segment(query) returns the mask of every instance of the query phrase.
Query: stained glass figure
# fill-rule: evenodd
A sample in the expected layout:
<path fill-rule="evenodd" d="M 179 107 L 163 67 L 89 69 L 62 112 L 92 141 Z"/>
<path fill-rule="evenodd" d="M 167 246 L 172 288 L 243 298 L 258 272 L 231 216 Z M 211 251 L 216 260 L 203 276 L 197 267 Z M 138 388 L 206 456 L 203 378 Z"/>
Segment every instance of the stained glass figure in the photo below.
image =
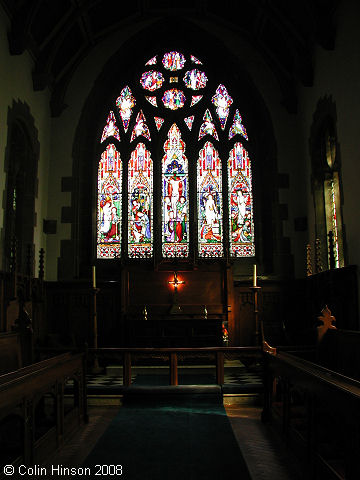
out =
<path fill-rule="evenodd" d="M 200 257 L 219 257 L 223 256 L 222 210 L 222 172 L 221 162 L 218 153 L 211 142 L 206 142 L 204 146 L 200 151 L 197 168 L 197 194 L 198 216 L 198 249 Z"/>
<path fill-rule="evenodd" d="M 240 114 L 238 109 L 236 109 L 232 125 L 229 130 L 229 139 L 233 138 L 236 134 L 240 134 L 241 135 L 247 140 L 248 140 L 248 136 L 245 128 L 242 123 L 242 118 Z"/>
<path fill-rule="evenodd" d="M 178 52 L 174 51 L 165 54 L 162 61 L 164 68 L 171 71 L 175 71 L 179 70 L 183 68 L 186 61 L 184 55 Z"/>
<path fill-rule="evenodd" d="M 157 100 L 155 96 L 145 96 L 145 98 L 149 103 L 155 107 L 157 107 Z"/>
<path fill-rule="evenodd" d="M 198 90 L 205 87 L 208 79 L 205 74 L 205 73 L 197 69 L 192 69 L 194 70 L 187 71 L 183 79 L 187 88 L 190 88 L 194 90 Z"/>
<path fill-rule="evenodd" d="M 153 250 L 153 165 L 150 153 L 143 143 L 139 143 L 131 154 L 128 167 L 128 254 L 129 258 L 148 258 L 152 256 Z"/>
<path fill-rule="evenodd" d="M 157 55 L 153 57 L 145 63 L 146 66 L 151 65 L 153 65 L 157 63 Z"/>
<path fill-rule="evenodd" d="M 98 191 L 97 214 L 97 258 L 102 258 L 106 259 L 120 256 L 121 250 L 121 221 L 122 213 L 121 209 L 122 187 L 122 164 L 120 154 L 113 144 L 109 144 L 101 156 L 98 169 Z"/>
<path fill-rule="evenodd" d="M 229 212 L 230 255 L 233 257 L 255 256 L 253 211 L 252 190 L 252 180 L 251 163 L 247 152 L 241 143 L 236 143 L 230 153 L 228 163 Z"/>
<path fill-rule="evenodd" d="M 185 95 L 184 94 L 181 90 L 176 89 L 172 89 L 164 92 L 162 99 L 164 106 L 172 110 L 176 110 L 183 107 L 185 103 L 186 99 Z"/>
<path fill-rule="evenodd" d="M 194 117 L 195 119 L 194 115 L 192 116 L 191 116 L 184 118 L 184 121 L 190 131 L 192 130 L 193 123 L 194 121 Z"/>
<path fill-rule="evenodd" d="M 192 62 L 196 64 L 202 64 L 202 62 L 194 56 L 192 54 L 191 57 L 190 56 Z"/>
<path fill-rule="evenodd" d="M 212 102 L 216 108 L 216 112 L 219 118 L 221 124 L 221 128 L 224 130 L 226 122 L 228 117 L 230 105 L 233 103 L 233 99 L 229 96 L 226 88 L 224 85 L 220 84 L 217 89 L 215 94 L 212 98 Z"/>
<path fill-rule="evenodd" d="M 205 113 L 203 118 L 203 122 L 200 128 L 199 133 L 198 140 L 199 140 L 206 135 L 211 135 L 217 140 L 219 140 L 217 132 L 214 124 L 212 120 L 212 117 L 209 110 L 207 109 Z"/>
<path fill-rule="evenodd" d="M 113 137 L 120 141 L 120 136 L 118 127 L 116 125 L 116 120 L 113 111 L 110 111 L 109 115 L 108 116 L 106 124 L 103 130 L 101 141 L 101 143 L 109 137 Z"/>
<path fill-rule="evenodd" d="M 154 117 L 154 119 L 156 126 L 157 130 L 159 131 L 164 121 L 164 119 L 160 117 Z"/>
<path fill-rule="evenodd" d="M 203 95 L 200 95 L 196 96 L 192 96 L 191 105 L 190 105 L 191 107 L 198 103 L 203 97 Z"/>
<path fill-rule="evenodd" d="M 185 155 L 185 144 L 181 138 L 181 134 L 179 129 L 176 124 L 173 124 L 168 133 L 168 138 L 164 145 L 165 154 L 162 160 L 162 253 L 164 257 L 171 258 L 181 257 L 186 258 L 189 254 L 189 239 L 188 235 L 189 227 L 188 221 L 189 215 L 188 169 L 188 161 Z"/>
<path fill-rule="evenodd" d="M 131 138 L 131 142 L 136 138 L 141 135 L 148 139 L 150 141 L 151 141 L 150 132 L 148 126 L 147 126 L 145 117 L 141 109 L 137 116 L 135 125 L 132 132 Z"/>
<path fill-rule="evenodd" d="M 150 91 L 154 91 L 157 89 L 161 88 L 165 80 L 161 72 L 159 72 L 151 70 L 152 71 L 144 72 L 141 77 L 140 82 L 141 86 L 145 89 Z"/>
<path fill-rule="evenodd" d="M 127 132 L 129 124 L 130 119 L 132 114 L 132 110 L 136 103 L 136 101 L 132 94 L 131 89 L 127 86 L 122 89 L 119 97 L 117 98 L 116 103 L 119 109 L 119 113 L 122 119 L 125 132 Z"/>

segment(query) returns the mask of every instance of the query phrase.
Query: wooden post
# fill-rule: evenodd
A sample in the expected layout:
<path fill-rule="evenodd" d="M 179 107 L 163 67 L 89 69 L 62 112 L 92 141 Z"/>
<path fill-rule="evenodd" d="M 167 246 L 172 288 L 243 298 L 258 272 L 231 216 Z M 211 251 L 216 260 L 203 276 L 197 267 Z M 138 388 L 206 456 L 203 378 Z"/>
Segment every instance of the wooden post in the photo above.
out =
<path fill-rule="evenodd" d="M 177 386 L 178 384 L 178 378 L 177 359 L 177 353 L 175 352 L 171 352 L 169 356 L 170 370 L 170 385 L 173 385 Z"/>
<path fill-rule="evenodd" d="M 123 365 L 123 385 L 126 386 L 130 386 L 131 384 L 131 353 L 129 352 L 124 352 Z"/>
<path fill-rule="evenodd" d="M 221 351 L 217 351 L 216 354 L 216 380 L 218 385 L 220 385 L 224 384 L 224 353 Z"/>

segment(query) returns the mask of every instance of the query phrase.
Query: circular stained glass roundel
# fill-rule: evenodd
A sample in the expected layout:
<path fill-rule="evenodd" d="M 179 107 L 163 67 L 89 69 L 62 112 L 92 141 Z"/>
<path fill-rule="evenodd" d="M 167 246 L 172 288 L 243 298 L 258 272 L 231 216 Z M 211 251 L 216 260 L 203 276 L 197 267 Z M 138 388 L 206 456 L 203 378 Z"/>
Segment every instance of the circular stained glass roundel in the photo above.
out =
<path fill-rule="evenodd" d="M 184 55 L 178 52 L 174 51 L 165 54 L 162 61 L 164 68 L 171 71 L 175 71 L 179 70 L 183 68 L 186 60 L 185 59 Z"/>
<path fill-rule="evenodd" d="M 164 106 L 172 110 L 176 110 L 183 107 L 185 102 L 186 98 L 183 92 L 177 89 L 172 89 L 164 92 L 162 99 Z"/>
<path fill-rule="evenodd" d="M 163 85 L 164 81 L 164 77 L 163 77 L 162 73 L 155 71 L 150 70 L 152 71 L 144 72 L 140 80 L 140 83 L 143 88 L 150 91 L 153 91 L 159 88 Z"/>
<path fill-rule="evenodd" d="M 198 70 L 198 69 L 194 69 L 190 71 L 185 72 L 184 81 L 187 88 L 190 88 L 194 90 L 198 90 L 205 87 L 208 79 L 207 78 L 204 72 Z"/>

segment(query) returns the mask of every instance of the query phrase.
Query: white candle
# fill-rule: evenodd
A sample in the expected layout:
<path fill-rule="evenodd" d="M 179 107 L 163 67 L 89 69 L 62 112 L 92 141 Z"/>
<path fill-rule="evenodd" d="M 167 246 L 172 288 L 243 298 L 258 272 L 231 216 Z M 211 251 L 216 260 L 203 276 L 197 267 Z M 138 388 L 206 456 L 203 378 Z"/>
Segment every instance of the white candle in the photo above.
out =
<path fill-rule="evenodd" d="M 96 266 L 94 266 L 96 265 L 92 266 L 92 276 L 93 284 L 93 288 L 96 288 Z"/>
<path fill-rule="evenodd" d="M 254 264 L 253 267 L 253 286 L 256 287 L 257 285 L 257 275 L 256 264 Z"/>

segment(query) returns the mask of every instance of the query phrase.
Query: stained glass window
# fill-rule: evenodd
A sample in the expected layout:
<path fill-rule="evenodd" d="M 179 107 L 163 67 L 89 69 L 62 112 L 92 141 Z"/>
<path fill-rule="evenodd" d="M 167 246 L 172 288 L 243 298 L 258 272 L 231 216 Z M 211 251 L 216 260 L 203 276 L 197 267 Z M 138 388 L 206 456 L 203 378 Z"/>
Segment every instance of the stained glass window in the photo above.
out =
<path fill-rule="evenodd" d="M 121 244 L 127 245 L 127 256 L 131 259 L 152 257 L 157 237 L 161 242 L 161 251 L 164 258 L 189 258 L 190 240 L 194 241 L 195 254 L 202 258 L 220 258 L 228 248 L 232 257 L 251 256 L 255 255 L 252 180 L 251 165 L 248 153 L 241 143 L 234 143 L 237 134 L 248 141 L 248 135 L 238 108 L 230 109 L 234 101 L 224 84 L 218 84 L 216 91 L 209 92 L 206 68 L 197 57 L 176 51 L 170 51 L 151 57 L 139 73 L 137 85 L 134 89 L 141 98 L 135 98 L 129 84 L 124 87 L 109 110 L 109 114 L 99 142 L 101 157 L 98 167 L 97 230 L 97 258 L 113 258 L 121 256 Z M 165 153 L 157 171 L 155 179 L 152 157 L 162 147 Z M 186 156 L 184 138 L 194 144 L 197 139 L 201 144 L 199 153 L 192 151 Z M 333 208 L 329 214 L 333 223 L 333 230 L 337 232 L 338 205 L 332 200 Z M 161 205 L 161 224 L 154 219 L 154 205 Z M 228 161 L 219 158 L 218 150 L 213 146 L 216 140 L 219 151 L 230 151 Z M 195 231 L 190 231 L 189 214 L 194 218 Z M 123 182 L 127 185 L 127 192 L 123 199 L 121 190 Z M 224 131 L 230 114 L 233 119 L 228 130 Z M 224 175 L 226 177 L 227 191 L 222 191 Z M 106 147 L 100 145 L 109 139 L 113 142 Z M 122 160 L 126 151 L 126 161 L 123 173 Z M 196 178 L 189 178 L 189 169 L 196 174 Z M 186 107 L 199 114 L 190 115 Z M 120 136 L 119 128 L 122 122 L 124 131 Z M 154 185 L 161 185 L 158 191 L 154 191 Z M 331 190 L 334 198 L 336 183 Z M 123 220 L 122 211 L 127 212 Z M 164 142 L 166 131 L 168 139 Z"/>
<path fill-rule="evenodd" d="M 192 96 L 191 105 L 190 105 L 191 107 L 198 103 L 203 97 L 203 95 L 199 95 L 195 96 Z"/>
<path fill-rule="evenodd" d="M 157 130 L 159 131 L 164 121 L 164 119 L 160 117 L 154 117 L 154 119 L 156 126 Z"/>
<path fill-rule="evenodd" d="M 188 161 L 185 155 L 185 145 L 181 138 L 181 134 L 179 129 L 176 124 L 173 124 L 168 133 L 168 138 L 164 145 L 165 154 L 162 160 L 162 250 L 163 256 L 168 258 L 181 257 L 188 257 L 189 251 L 189 240 L 188 236 L 189 228 L 188 220 L 189 202 L 188 167 Z"/>
<path fill-rule="evenodd" d="M 173 51 L 165 54 L 162 62 L 164 66 L 164 68 L 171 71 L 175 71 L 179 70 L 183 68 L 186 61 L 186 60 L 183 54 L 175 51 Z"/>
<path fill-rule="evenodd" d="M 247 140 L 248 140 L 248 136 L 245 128 L 242 123 L 242 118 L 240 114 L 238 109 L 236 109 L 232 125 L 229 130 L 229 139 L 233 138 L 236 134 L 240 134 L 241 135 Z"/>
<path fill-rule="evenodd" d="M 221 128 L 224 129 L 228 117 L 230 105 L 233 103 L 233 99 L 229 95 L 225 86 L 220 84 L 217 89 L 215 94 L 212 98 L 212 102 L 216 108 L 216 112 L 219 118 L 221 124 Z"/>
<path fill-rule="evenodd" d="M 140 80 L 140 83 L 143 88 L 150 91 L 154 91 L 157 89 L 161 88 L 164 82 L 164 78 L 160 71 L 159 72 L 151 70 L 152 71 L 144 72 Z"/>
<path fill-rule="evenodd" d="M 193 116 L 188 117 L 184 118 L 184 121 L 190 131 L 192 130 L 192 127 L 194 120 L 195 117 Z"/>
<path fill-rule="evenodd" d="M 132 110 L 136 102 L 129 87 L 124 87 L 116 101 L 116 105 L 117 105 L 119 109 L 119 113 L 122 119 L 125 132 L 127 131 L 132 113 Z"/>
<path fill-rule="evenodd" d="M 222 231 L 223 227 L 222 216 L 222 166 L 218 153 L 213 146 L 211 142 L 206 142 L 199 155 L 197 167 L 197 194 L 198 216 L 198 251 L 200 257 L 219 257 L 223 256 L 223 235 Z"/>
<path fill-rule="evenodd" d="M 202 124 L 199 131 L 199 135 L 198 140 L 199 140 L 206 135 L 210 135 L 214 137 L 217 140 L 219 140 L 217 132 L 214 124 L 212 120 L 212 117 L 209 110 L 207 109 L 204 115 Z"/>
<path fill-rule="evenodd" d="M 153 166 L 150 153 L 143 143 L 138 143 L 135 150 L 132 152 L 128 167 L 128 256 L 131 258 L 144 258 L 152 256 L 153 246 Z"/>
<path fill-rule="evenodd" d="M 116 120 L 113 111 L 110 111 L 109 115 L 108 116 L 106 124 L 103 130 L 101 141 L 101 143 L 107 139 L 107 138 L 112 136 L 118 140 L 120 141 L 120 136 L 118 127 L 116 125 Z"/>
<path fill-rule="evenodd" d="M 102 153 L 98 168 L 98 190 L 97 213 L 97 258 L 113 258 L 120 255 L 121 251 L 121 225 L 122 211 L 121 207 L 122 191 L 122 164 L 120 154 L 113 144 L 109 144 L 104 152 Z"/>
<path fill-rule="evenodd" d="M 172 110 L 176 110 L 183 107 L 185 102 L 186 98 L 184 94 L 181 90 L 175 89 L 171 89 L 166 91 L 165 90 L 162 100 L 165 107 L 170 109 Z"/>
<path fill-rule="evenodd" d="M 145 96 L 145 98 L 149 103 L 155 107 L 157 107 L 157 101 L 156 97 L 152 96 Z"/>
<path fill-rule="evenodd" d="M 148 126 L 147 126 L 145 117 L 142 111 L 141 109 L 137 116 L 135 125 L 132 132 L 131 138 L 131 142 L 136 138 L 141 135 L 148 139 L 149 141 L 151 140 L 150 136 L 150 132 Z"/>
<path fill-rule="evenodd" d="M 252 180 L 251 163 L 247 152 L 241 143 L 236 143 L 230 153 L 228 161 L 228 181 L 229 195 L 230 251 L 230 255 L 234 257 L 255 256 L 254 237 L 253 206 L 252 193 Z"/>
<path fill-rule="evenodd" d="M 184 80 L 186 87 L 194 90 L 198 90 L 201 88 L 205 88 L 206 86 L 207 80 L 208 80 L 204 72 L 202 72 L 196 69 L 192 69 L 194 70 L 188 71 L 186 72 L 183 80 Z"/>

